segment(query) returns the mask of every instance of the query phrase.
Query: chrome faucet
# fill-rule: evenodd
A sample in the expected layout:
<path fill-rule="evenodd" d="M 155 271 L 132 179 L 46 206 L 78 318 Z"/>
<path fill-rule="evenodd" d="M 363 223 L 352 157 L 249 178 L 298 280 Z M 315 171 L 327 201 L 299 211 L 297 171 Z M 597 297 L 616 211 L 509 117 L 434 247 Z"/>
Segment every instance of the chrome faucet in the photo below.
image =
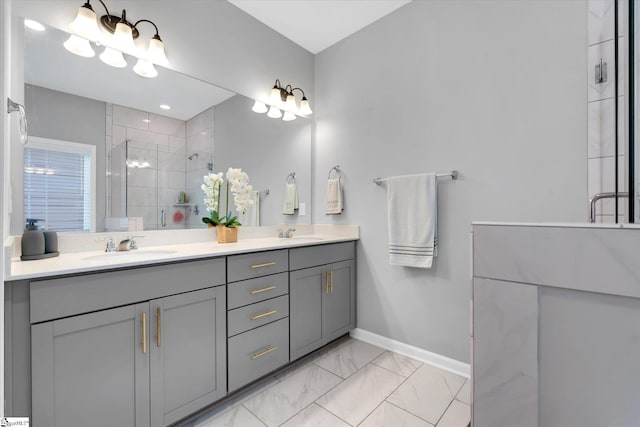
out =
<path fill-rule="evenodd" d="M 134 250 L 138 249 L 137 243 L 136 240 L 138 238 L 142 238 L 145 236 L 131 236 L 129 237 L 130 241 L 129 248 L 130 250 Z"/>
<path fill-rule="evenodd" d="M 291 238 L 293 234 L 294 231 L 296 231 L 295 228 L 291 227 L 290 227 L 285 231 L 284 232 L 281 228 L 279 231 L 278 237 L 281 238 Z"/>
<path fill-rule="evenodd" d="M 116 252 L 116 247 L 113 241 L 113 237 L 109 237 L 106 245 L 105 252 L 110 252 L 108 253 Z"/>

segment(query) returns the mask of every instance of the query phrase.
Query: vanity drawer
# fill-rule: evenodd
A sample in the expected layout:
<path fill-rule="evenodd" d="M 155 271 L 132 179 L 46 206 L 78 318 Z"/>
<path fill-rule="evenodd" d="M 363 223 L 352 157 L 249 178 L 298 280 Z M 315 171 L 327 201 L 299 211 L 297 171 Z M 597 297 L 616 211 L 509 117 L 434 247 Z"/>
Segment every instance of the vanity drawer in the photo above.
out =
<path fill-rule="evenodd" d="M 227 307 L 229 310 L 233 309 L 283 295 L 288 294 L 289 287 L 288 284 L 288 273 L 280 273 L 278 274 L 232 283 L 228 287 L 227 293 L 228 297 L 227 302 Z"/>
<path fill-rule="evenodd" d="M 296 248 L 290 250 L 290 270 L 296 270 L 321 265 L 328 264 L 340 261 L 354 259 L 355 255 L 355 242 L 339 243 Z"/>
<path fill-rule="evenodd" d="M 247 254 L 230 256 L 227 258 L 228 278 L 228 282 L 233 282 L 277 273 L 286 272 L 288 269 L 288 250 L 282 250 L 270 251 Z"/>
<path fill-rule="evenodd" d="M 285 318 L 228 339 L 228 387 L 229 393 L 265 375 L 289 362 L 289 319 Z"/>
<path fill-rule="evenodd" d="M 230 337 L 261 326 L 279 319 L 289 316 L 289 296 L 285 295 L 279 297 L 236 309 L 228 311 L 228 336 Z"/>

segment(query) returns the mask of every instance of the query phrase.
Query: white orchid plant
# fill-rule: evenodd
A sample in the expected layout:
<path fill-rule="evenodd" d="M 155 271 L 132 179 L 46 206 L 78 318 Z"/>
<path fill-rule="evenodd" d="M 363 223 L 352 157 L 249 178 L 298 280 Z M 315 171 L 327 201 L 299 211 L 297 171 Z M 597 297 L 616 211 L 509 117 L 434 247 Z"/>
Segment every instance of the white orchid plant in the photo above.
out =
<path fill-rule="evenodd" d="M 229 168 L 226 174 L 226 203 L 224 215 L 220 215 L 220 192 L 224 181 L 222 172 L 218 173 L 211 173 L 204 176 L 204 182 L 201 187 L 205 195 L 204 202 L 207 211 L 210 212 L 210 217 L 203 217 L 202 222 L 216 226 L 220 225 L 231 228 L 241 226 L 237 215 L 234 216 L 229 209 L 230 194 L 233 196 L 233 202 L 236 209 L 236 213 L 246 213 L 246 209 L 254 202 L 249 198 L 253 188 L 249 183 L 249 176 L 239 168 Z"/>

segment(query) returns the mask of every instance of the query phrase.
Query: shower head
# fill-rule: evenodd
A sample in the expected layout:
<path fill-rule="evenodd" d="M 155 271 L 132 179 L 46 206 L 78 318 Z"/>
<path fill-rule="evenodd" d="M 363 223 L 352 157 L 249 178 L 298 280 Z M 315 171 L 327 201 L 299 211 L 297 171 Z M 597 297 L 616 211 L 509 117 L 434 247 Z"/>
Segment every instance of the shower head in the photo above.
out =
<path fill-rule="evenodd" d="M 188 159 L 189 160 L 193 160 L 194 156 L 196 158 L 198 157 L 198 153 L 195 153 L 187 157 Z"/>

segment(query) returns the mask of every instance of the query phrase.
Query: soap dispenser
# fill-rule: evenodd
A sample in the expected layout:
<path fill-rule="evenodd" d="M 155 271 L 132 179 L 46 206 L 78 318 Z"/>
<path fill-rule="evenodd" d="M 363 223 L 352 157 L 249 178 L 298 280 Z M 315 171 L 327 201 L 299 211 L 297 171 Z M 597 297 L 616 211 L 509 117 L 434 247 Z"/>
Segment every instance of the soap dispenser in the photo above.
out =
<path fill-rule="evenodd" d="M 41 220 L 36 219 L 26 218 L 27 223 L 21 241 L 22 252 L 21 259 L 24 260 L 29 260 L 40 259 L 45 253 L 45 239 L 43 231 L 38 230 L 37 222 Z"/>

